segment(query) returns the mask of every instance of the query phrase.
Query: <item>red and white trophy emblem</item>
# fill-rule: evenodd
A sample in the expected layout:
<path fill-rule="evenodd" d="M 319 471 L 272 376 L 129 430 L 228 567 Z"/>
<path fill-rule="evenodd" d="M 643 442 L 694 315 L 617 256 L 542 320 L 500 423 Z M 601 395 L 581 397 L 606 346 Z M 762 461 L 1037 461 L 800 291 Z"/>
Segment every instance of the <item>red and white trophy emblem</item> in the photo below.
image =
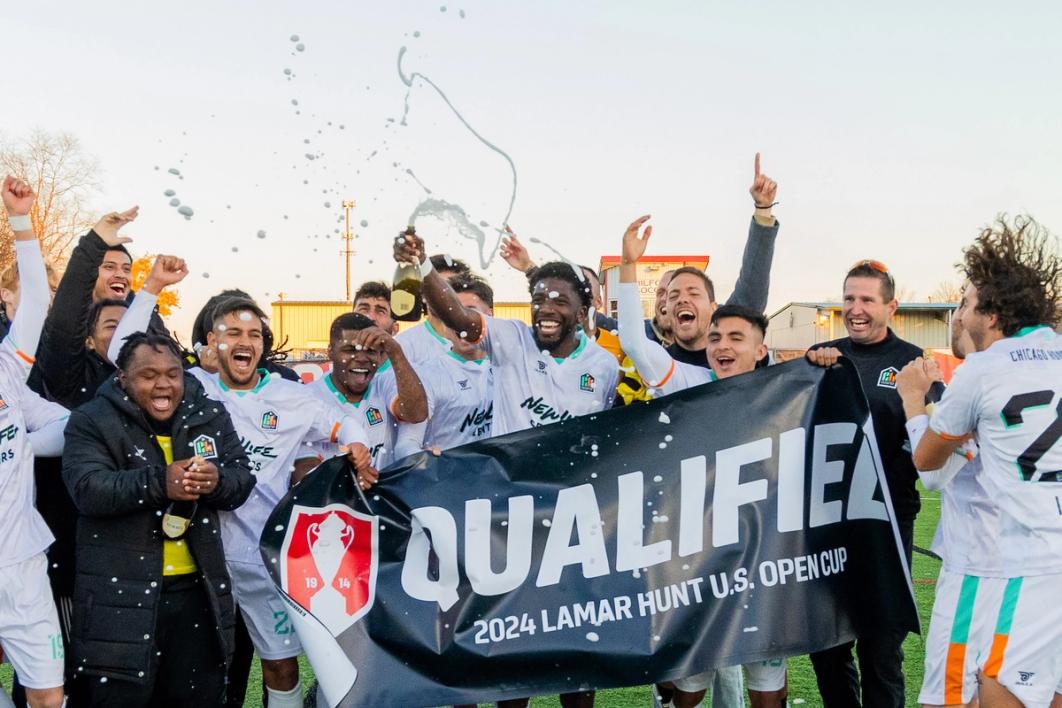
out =
<path fill-rule="evenodd" d="M 356 681 L 357 672 L 335 639 L 371 609 L 374 603 L 378 566 L 378 517 L 359 513 L 345 505 L 336 503 L 323 507 L 294 506 L 281 550 L 280 575 L 282 591 L 297 608 L 290 616 L 329 703 L 335 705 Z"/>

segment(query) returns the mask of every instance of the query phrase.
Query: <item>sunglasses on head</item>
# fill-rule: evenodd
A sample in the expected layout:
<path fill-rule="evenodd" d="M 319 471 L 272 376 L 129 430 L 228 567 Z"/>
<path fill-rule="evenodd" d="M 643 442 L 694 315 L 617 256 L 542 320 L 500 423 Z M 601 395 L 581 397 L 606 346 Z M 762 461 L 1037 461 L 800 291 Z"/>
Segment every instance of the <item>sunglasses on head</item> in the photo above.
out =
<path fill-rule="evenodd" d="M 862 267 L 868 267 L 886 276 L 891 283 L 893 279 L 892 276 L 887 266 L 883 263 L 879 261 L 871 259 L 865 259 L 858 261 L 851 266 L 850 271 Z"/>

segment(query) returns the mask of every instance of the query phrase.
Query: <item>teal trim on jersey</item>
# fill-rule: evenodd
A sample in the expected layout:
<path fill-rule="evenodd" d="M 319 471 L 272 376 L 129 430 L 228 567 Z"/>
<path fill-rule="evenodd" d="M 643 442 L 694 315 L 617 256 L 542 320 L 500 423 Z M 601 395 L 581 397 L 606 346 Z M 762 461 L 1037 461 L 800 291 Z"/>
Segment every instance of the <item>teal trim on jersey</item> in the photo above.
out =
<path fill-rule="evenodd" d="M 964 576 L 955 612 L 950 640 L 951 644 L 968 644 L 969 633 L 979 582 L 979 578 L 975 576 Z"/>
<path fill-rule="evenodd" d="M 427 319 L 424 320 L 423 326 L 427 329 L 428 333 L 436 339 L 442 344 L 446 345 L 447 347 L 451 346 L 451 342 L 450 342 L 445 338 L 437 332 Z"/>
<path fill-rule="evenodd" d="M 1004 413 L 1001 410 L 1000 416 L 1006 429 L 1010 429 L 1020 427 L 1025 421 L 1011 425 L 1007 423 Z M 1043 404 L 1032 406 L 1022 409 L 1022 413 L 1038 409 L 1050 407 L 1050 403 Z"/>
<path fill-rule="evenodd" d="M 392 364 L 389 358 L 384 360 L 384 361 L 377 369 L 374 375 L 382 373 L 392 368 Z"/>
<path fill-rule="evenodd" d="M 467 363 L 473 363 L 479 365 L 490 361 L 489 357 L 485 357 L 480 359 L 466 359 L 455 352 L 451 349 L 446 354 L 462 364 Z"/>
<path fill-rule="evenodd" d="M 1013 337 L 1022 337 L 1036 331 L 1043 329 L 1050 329 L 1049 325 L 1041 324 L 1042 325 L 1029 326 L 1021 328 Z"/>
<path fill-rule="evenodd" d="M 366 389 L 361 400 L 357 402 L 350 402 L 335 386 L 333 382 L 331 372 L 325 378 L 326 385 L 333 394 L 342 405 L 347 405 L 357 409 L 360 408 L 360 403 L 368 398 L 371 392 L 372 381 Z"/>
<path fill-rule="evenodd" d="M 1021 588 L 1023 581 L 1023 577 L 1015 577 L 1008 580 L 1002 600 L 996 626 L 995 634 L 1000 635 L 1010 635 L 1014 615 Z"/>
<path fill-rule="evenodd" d="M 579 343 L 574 351 L 566 357 L 553 357 L 556 363 L 560 364 L 567 360 L 573 360 L 579 356 L 582 353 L 586 346 L 587 338 L 581 331 L 579 334 Z"/>
<path fill-rule="evenodd" d="M 268 383 L 271 375 L 269 371 L 263 368 L 257 368 L 257 372 L 260 378 L 259 382 L 251 389 L 247 390 L 240 390 L 230 389 L 223 381 L 219 375 L 218 382 L 222 390 L 226 392 L 232 392 L 239 396 L 242 396 L 248 393 L 258 393 Z"/>
<path fill-rule="evenodd" d="M 709 380 L 710 382 L 714 382 L 719 380 L 718 377 L 714 371 L 714 370 L 709 369 L 710 374 L 710 378 Z"/>

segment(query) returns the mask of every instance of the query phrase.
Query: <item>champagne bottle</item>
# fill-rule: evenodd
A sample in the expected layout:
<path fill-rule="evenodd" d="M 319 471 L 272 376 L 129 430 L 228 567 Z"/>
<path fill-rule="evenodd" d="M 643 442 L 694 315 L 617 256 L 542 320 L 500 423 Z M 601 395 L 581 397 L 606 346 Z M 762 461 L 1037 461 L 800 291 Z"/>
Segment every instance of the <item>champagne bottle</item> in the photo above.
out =
<path fill-rule="evenodd" d="M 197 508 L 197 503 L 186 501 L 181 502 L 173 501 L 167 508 L 162 518 L 162 529 L 164 534 L 168 539 L 175 540 L 183 537 L 190 526 Z"/>
<path fill-rule="evenodd" d="M 401 321 L 415 322 L 420 319 L 423 311 L 422 296 L 421 292 L 423 282 L 419 264 L 407 263 L 399 263 L 394 273 L 390 304 L 394 318 Z M 409 225 L 401 235 L 415 235 L 414 226 Z"/>

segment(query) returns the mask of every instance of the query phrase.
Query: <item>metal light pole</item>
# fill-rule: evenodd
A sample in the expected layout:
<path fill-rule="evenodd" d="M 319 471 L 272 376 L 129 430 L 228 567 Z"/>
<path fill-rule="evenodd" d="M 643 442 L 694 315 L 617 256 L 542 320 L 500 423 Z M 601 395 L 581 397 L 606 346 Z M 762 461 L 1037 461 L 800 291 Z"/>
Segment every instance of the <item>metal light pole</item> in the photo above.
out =
<path fill-rule="evenodd" d="M 345 282 L 346 302 L 351 302 L 350 258 L 355 253 L 351 247 L 352 235 L 350 229 L 350 210 L 355 208 L 356 204 L 354 200 L 344 200 L 342 203 L 345 213 L 344 249 L 340 253 L 345 256 L 346 271 Z"/>

